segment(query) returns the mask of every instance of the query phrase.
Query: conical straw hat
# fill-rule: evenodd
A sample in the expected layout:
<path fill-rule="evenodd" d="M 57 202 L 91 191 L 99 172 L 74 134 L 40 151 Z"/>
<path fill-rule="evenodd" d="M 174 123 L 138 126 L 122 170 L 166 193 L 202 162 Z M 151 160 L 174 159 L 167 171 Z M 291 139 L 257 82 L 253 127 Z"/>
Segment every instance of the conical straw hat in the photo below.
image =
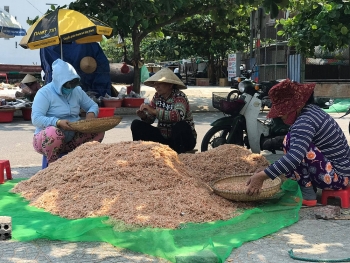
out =
<path fill-rule="evenodd" d="M 24 84 L 34 82 L 38 80 L 33 76 L 29 74 L 27 74 L 21 82 L 22 83 Z"/>
<path fill-rule="evenodd" d="M 161 82 L 175 84 L 177 89 L 185 89 L 187 88 L 185 84 L 175 75 L 171 69 L 167 68 L 163 68 L 145 81 L 144 83 L 145 85 L 153 87 L 156 81 L 157 82 Z"/>
<path fill-rule="evenodd" d="M 91 56 L 87 56 L 83 58 L 82 58 L 80 62 L 80 67 L 83 72 L 89 74 L 93 73 L 96 70 L 97 66 L 96 60 L 92 57 Z"/>

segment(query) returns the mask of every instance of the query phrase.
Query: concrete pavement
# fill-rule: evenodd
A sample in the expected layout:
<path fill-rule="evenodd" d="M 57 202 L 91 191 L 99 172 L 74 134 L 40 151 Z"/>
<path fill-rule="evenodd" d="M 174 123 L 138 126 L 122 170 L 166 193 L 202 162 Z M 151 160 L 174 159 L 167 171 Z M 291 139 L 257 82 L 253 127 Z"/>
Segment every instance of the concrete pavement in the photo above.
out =
<path fill-rule="evenodd" d="M 188 86 L 188 89 L 181 90 L 186 94 L 188 98 L 193 112 L 206 112 L 217 111 L 212 105 L 212 92 L 218 92 L 227 93 L 231 91 L 231 89 L 229 86 L 225 87 L 199 86 Z M 142 84 L 140 94 L 141 92 L 142 97 L 146 97 L 150 99 L 152 98 L 155 92 L 154 88 L 143 85 Z M 115 113 L 121 115 L 131 115 L 135 114 L 135 108 L 123 108 L 117 108 Z M 119 91 L 122 86 L 124 85 L 112 85 Z"/>
<path fill-rule="evenodd" d="M 300 220 L 295 224 L 278 232 L 255 241 L 243 244 L 240 248 L 233 250 L 226 262 L 255 263 L 262 262 L 277 263 L 284 262 L 289 263 L 302 261 L 291 259 L 288 254 L 288 250 L 293 249 L 296 256 L 315 259 L 341 259 L 350 257 L 349 232 L 350 220 L 316 220 L 314 214 L 314 208 L 302 208 L 300 212 Z M 29 242 L 18 242 L 11 240 L 9 241 L 0 241 L 0 263 L 26 262 L 35 263 L 58 262 L 75 262 L 79 263 L 98 262 L 165 262 L 167 261 L 117 248 L 105 243 L 89 242 L 70 243 L 61 241 L 36 240 Z M 0 159 L 10 159 L 14 178 L 29 177 L 41 169 L 41 156 L 34 152 L 31 144 L 31 140 L 34 129 L 29 121 L 23 121 L 20 117 L 16 117 L 12 123 L 0 124 Z M 230 91 L 229 87 L 225 88 L 219 87 L 190 87 L 185 91 L 188 96 L 193 108 L 198 138 L 197 149 L 200 149 L 200 143 L 211 122 L 223 115 L 219 112 L 211 110 L 211 92 L 216 91 Z M 104 143 L 108 143 L 131 140 L 130 123 L 136 117 L 132 114 L 137 109 L 127 110 L 123 116 L 122 122 L 115 128 L 107 132 Z M 348 126 L 349 118 L 337 119 L 341 114 L 331 114 L 341 126 L 349 140 Z M 274 155 L 264 151 L 262 154 L 272 161 L 281 156 L 281 153 Z M 152 88 L 145 88 L 146 92 L 152 93 Z M 349 213 L 349 209 L 342 209 L 342 213 Z"/>

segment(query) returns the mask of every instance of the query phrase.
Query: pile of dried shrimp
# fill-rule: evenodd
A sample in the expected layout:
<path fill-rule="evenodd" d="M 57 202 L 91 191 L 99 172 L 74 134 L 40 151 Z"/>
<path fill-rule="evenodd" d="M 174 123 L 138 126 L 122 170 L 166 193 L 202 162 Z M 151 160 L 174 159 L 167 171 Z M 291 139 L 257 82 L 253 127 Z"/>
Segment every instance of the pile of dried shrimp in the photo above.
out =
<path fill-rule="evenodd" d="M 258 155 L 253 155 L 246 151 L 242 152 L 243 148 L 235 149 L 232 145 L 219 148 L 203 153 L 178 155 L 169 147 L 161 144 L 150 142 L 123 142 L 111 144 L 102 144 L 95 142 L 84 144 L 39 172 L 26 181 L 22 181 L 15 186 L 12 191 L 20 194 L 30 201 L 30 205 L 42 208 L 54 214 L 67 218 L 73 219 L 98 216 L 108 216 L 112 219 L 123 221 L 127 225 L 169 228 L 177 228 L 181 223 L 192 222 L 208 222 L 218 220 L 225 220 L 237 215 L 237 208 L 240 204 L 226 200 L 216 195 L 206 187 L 202 180 L 208 182 L 219 176 L 228 176 L 232 171 L 251 172 L 259 166 L 268 162 Z"/>

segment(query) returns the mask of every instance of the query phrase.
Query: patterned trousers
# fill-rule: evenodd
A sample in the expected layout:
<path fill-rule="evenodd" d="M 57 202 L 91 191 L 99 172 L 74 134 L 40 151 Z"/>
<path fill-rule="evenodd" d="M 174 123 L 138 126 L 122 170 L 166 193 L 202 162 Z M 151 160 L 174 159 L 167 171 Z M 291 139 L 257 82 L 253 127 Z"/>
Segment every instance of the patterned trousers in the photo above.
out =
<path fill-rule="evenodd" d="M 60 154 L 70 152 L 82 144 L 86 142 L 93 141 L 97 141 L 102 142 L 105 133 L 84 133 L 76 132 L 72 140 L 68 142 L 65 142 L 65 137 L 63 132 L 58 128 L 54 126 L 49 126 L 43 130 L 38 133 L 34 135 L 33 142 L 33 146 L 36 151 L 41 154 L 46 156 L 48 163 L 52 163 L 58 159 Z"/>
<path fill-rule="evenodd" d="M 322 153 L 315 145 L 311 143 L 308 150 L 306 155 L 296 170 L 286 174 L 286 177 L 296 180 L 300 186 L 309 187 L 313 186 L 322 189 L 330 189 L 337 190 L 345 188 L 348 185 L 349 181 L 348 177 L 345 177 L 338 175 L 332 164 Z M 285 137 L 283 143 L 283 149 L 284 153 L 288 152 L 290 148 L 290 132 Z"/>

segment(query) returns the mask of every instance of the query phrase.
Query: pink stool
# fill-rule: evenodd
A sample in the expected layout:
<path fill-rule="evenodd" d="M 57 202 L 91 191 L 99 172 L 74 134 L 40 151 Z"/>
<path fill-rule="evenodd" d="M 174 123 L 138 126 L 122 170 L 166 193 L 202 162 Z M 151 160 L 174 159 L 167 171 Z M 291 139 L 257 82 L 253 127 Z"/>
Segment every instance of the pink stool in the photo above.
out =
<path fill-rule="evenodd" d="M 335 197 L 340 198 L 340 203 L 342 208 L 349 208 L 350 206 L 350 188 L 349 185 L 346 189 L 340 190 L 322 190 L 322 193 L 321 202 L 323 205 L 327 205 L 327 201 L 328 197 Z"/>
<path fill-rule="evenodd" d="M 6 168 L 6 176 L 7 180 L 11 180 L 12 178 L 10 164 L 9 160 L 0 160 L 0 184 L 3 184 L 5 181 L 4 171 Z"/>

